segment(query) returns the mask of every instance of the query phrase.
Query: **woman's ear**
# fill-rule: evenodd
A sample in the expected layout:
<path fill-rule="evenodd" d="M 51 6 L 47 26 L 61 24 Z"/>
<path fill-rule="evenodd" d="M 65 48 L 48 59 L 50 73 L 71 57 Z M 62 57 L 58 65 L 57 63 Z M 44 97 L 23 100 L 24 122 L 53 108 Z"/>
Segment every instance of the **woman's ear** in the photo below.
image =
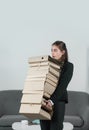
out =
<path fill-rule="evenodd" d="M 62 53 L 63 56 L 65 54 L 65 50 L 63 50 Z"/>

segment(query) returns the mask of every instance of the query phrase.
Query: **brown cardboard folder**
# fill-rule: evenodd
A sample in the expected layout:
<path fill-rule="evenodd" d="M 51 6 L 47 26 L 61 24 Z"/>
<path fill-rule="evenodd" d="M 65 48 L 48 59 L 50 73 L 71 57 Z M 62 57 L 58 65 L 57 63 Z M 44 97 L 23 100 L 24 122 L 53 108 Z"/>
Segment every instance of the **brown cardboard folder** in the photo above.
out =
<path fill-rule="evenodd" d="M 55 90 L 57 86 L 60 75 L 61 69 L 61 65 L 58 61 L 47 55 L 46 56 L 30 57 L 28 62 L 29 64 L 29 66 L 27 74 L 25 81 L 24 86 L 22 93 L 23 93 L 21 101 L 20 111 L 19 111 L 20 113 L 25 115 L 33 119 L 41 119 L 50 120 L 52 115 L 52 110 L 50 113 L 50 108 L 46 108 L 45 104 L 44 103 L 43 99 L 50 99 L 50 98 L 52 94 Z"/>

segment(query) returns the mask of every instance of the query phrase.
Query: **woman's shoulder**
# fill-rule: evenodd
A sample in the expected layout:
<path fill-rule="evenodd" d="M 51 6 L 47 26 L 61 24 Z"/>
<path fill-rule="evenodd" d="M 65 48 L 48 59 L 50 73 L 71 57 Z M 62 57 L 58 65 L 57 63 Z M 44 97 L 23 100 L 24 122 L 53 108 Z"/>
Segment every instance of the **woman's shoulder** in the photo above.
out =
<path fill-rule="evenodd" d="M 68 61 L 64 63 L 64 68 L 68 68 L 73 69 L 74 68 L 74 64 L 72 62 Z"/>
<path fill-rule="evenodd" d="M 68 74 L 70 76 L 72 73 L 73 75 L 74 66 L 73 68 L 73 63 L 68 61 L 66 61 L 63 66 L 61 74 L 63 77 L 64 74 Z"/>
<path fill-rule="evenodd" d="M 71 66 L 73 66 L 73 63 L 69 61 L 68 61 L 64 64 Z"/>

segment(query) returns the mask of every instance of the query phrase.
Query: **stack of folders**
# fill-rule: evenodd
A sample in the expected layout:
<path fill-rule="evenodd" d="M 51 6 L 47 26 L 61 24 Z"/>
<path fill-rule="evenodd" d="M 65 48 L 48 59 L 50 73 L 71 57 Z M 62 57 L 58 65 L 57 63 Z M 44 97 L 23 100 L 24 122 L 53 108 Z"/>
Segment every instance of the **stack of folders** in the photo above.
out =
<path fill-rule="evenodd" d="M 33 119 L 41 119 L 50 120 L 52 115 L 52 111 L 49 110 L 44 107 L 46 102 L 45 103 L 45 98 L 46 100 L 50 99 L 50 97 L 55 90 L 58 83 L 59 77 L 60 77 L 61 67 L 60 63 L 58 61 L 47 55 L 46 56 L 30 57 L 28 62 L 29 64 L 29 66 L 26 79 L 25 81 L 24 88 L 22 92 L 23 93 L 21 101 L 20 112 L 21 113 Z"/>

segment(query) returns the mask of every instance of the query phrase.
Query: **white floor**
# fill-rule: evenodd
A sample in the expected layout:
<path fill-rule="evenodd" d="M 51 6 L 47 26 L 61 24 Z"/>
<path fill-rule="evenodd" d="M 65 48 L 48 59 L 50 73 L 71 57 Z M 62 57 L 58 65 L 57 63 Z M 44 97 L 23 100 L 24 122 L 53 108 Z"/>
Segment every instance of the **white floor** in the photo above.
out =
<path fill-rule="evenodd" d="M 21 123 L 20 122 L 16 122 L 12 124 L 12 126 L 13 130 L 41 130 L 40 127 L 40 125 L 21 125 Z M 64 122 L 64 124 L 63 122 L 64 126 L 63 130 L 73 130 L 73 125 L 72 124 L 68 122 Z"/>

